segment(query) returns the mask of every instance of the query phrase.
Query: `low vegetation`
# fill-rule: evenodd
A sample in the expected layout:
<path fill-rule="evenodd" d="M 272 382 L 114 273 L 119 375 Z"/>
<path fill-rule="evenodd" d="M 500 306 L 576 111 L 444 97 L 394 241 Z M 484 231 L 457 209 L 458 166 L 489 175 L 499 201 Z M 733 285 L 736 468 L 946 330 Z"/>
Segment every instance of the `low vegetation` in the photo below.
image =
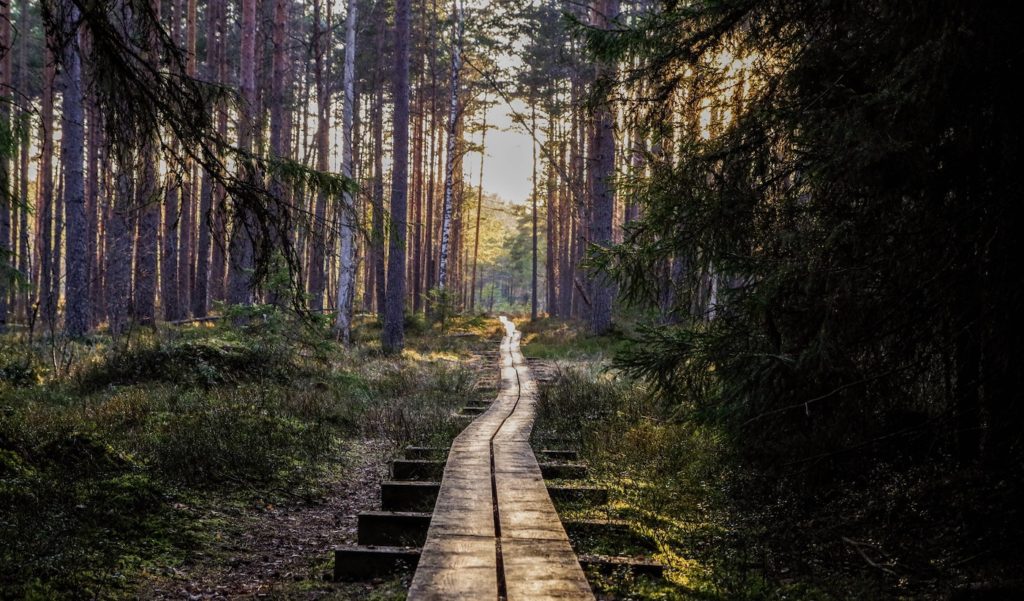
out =
<path fill-rule="evenodd" d="M 579 552 L 618 555 L 647 555 L 667 565 L 666 581 L 592 574 L 592 581 L 612 597 L 636 599 L 768 599 L 813 600 L 929 598 L 1014 598 L 1004 583 L 1016 581 L 1012 566 L 1021 559 L 1013 541 L 1021 540 L 1021 515 L 1013 500 L 1013 481 L 957 466 L 953 461 L 918 445 L 885 445 L 854 449 L 839 457 L 823 457 L 769 467 L 747 458 L 757 440 L 740 440 L 721 416 L 693 411 L 685 398 L 671 397 L 643 380 L 634 379 L 613 367 L 615 352 L 625 341 L 603 341 L 600 350 L 583 355 L 569 348 L 584 337 L 565 324 L 565 344 L 550 336 L 537 336 L 545 356 L 560 358 L 541 387 L 534 441 L 538 449 L 557 444 L 576 449 L 590 463 L 593 485 L 610 488 L 612 500 L 610 509 L 595 510 L 571 505 L 560 506 L 563 518 L 615 518 L 629 521 L 632 537 L 587 537 L 574 541 Z M 1005 516 L 998 526 L 987 515 Z"/>
<path fill-rule="evenodd" d="M 368 345 L 350 351 L 332 343 L 326 329 L 274 314 L 258 328 L 234 328 L 226 325 L 164 329 L 117 342 L 99 337 L 64 351 L 74 357 L 60 373 L 52 367 L 50 346 L 5 345 L 0 352 L 0 532 L 0 598 L 131 597 L 145 575 L 170 570 L 207 548 L 225 524 L 205 509 L 287 502 L 316 502 L 323 481 L 345 469 L 346 448 L 357 440 L 374 439 L 395 450 L 406 444 L 446 444 L 458 429 L 451 416 L 456 402 L 474 396 L 477 379 L 471 354 L 494 346 L 494 322 L 458 318 L 449 323 L 446 336 L 422 323 L 402 356 L 384 357 Z M 370 337 L 378 326 L 371 319 L 361 324 L 358 335 Z"/>

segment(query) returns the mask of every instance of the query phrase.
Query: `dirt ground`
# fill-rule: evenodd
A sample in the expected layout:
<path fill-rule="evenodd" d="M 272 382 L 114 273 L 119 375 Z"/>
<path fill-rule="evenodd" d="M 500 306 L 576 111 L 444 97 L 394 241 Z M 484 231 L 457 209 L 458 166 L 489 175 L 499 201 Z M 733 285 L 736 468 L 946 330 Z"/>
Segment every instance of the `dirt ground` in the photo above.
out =
<path fill-rule="evenodd" d="M 202 518 L 209 523 L 223 525 L 215 535 L 215 544 L 209 555 L 197 555 L 186 565 L 155 575 L 140 592 L 140 598 L 153 600 L 174 599 L 202 600 L 252 598 L 320 599 L 341 591 L 327 579 L 333 565 L 331 550 L 340 545 L 354 543 L 356 538 L 356 515 L 361 511 L 376 509 L 379 505 L 379 483 L 385 479 L 390 450 L 384 442 L 363 439 L 350 444 L 334 471 L 322 481 L 323 493 L 313 500 L 292 499 L 282 503 L 226 511 L 206 510 Z M 375 583 L 366 583 L 364 587 L 372 588 Z"/>

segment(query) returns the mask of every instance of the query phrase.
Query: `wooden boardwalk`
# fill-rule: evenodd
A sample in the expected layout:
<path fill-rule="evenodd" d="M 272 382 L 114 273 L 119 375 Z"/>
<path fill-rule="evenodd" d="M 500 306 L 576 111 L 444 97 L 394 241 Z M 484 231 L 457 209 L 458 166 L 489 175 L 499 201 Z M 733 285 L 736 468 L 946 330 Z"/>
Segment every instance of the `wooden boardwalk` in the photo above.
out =
<path fill-rule="evenodd" d="M 501 346 L 501 382 L 498 397 L 488 410 L 475 419 L 453 442 L 444 471 L 438 498 L 408 598 L 413 601 L 443 599 L 492 600 L 595 599 L 548 493 L 529 442 L 535 412 L 536 388 L 519 348 L 519 335 L 513 323 L 502 318 L 507 331 Z"/>

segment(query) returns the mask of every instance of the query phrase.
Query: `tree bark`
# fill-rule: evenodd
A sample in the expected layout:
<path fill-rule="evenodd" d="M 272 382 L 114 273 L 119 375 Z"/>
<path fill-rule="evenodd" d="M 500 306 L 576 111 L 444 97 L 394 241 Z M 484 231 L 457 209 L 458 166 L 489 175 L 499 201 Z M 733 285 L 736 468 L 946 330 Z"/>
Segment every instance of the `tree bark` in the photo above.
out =
<path fill-rule="evenodd" d="M 238 128 L 238 147 L 243 154 L 253 152 L 254 134 L 258 119 L 257 92 L 255 87 L 256 49 L 256 26 L 257 0 L 242 0 L 241 20 L 240 69 L 241 111 Z M 254 291 L 252 272 L 254 266 L 253 225 L 249 209 L 242 204 L 235 203 L 232 218 L 229 267 L 228 302 L 235 305 L 251 305 L 254 301 Z M 241 178 L 253 180 L 255 176 L 255 166 L 248 160 L 242 159 Z"/>
<path fill-rule="evenodd" d="M 321 0 L 314 0 L 313 7 L 315 33 L 313 40 L 313 47 L 315 67 L 314 74 L 317 102 L 317 128 L 315 134 L 315 139 L 317 158 L 317 169 L 323 172 L 328 171 L 329 138 L 329 115 L 330 89 L 328 85 L 329 69 L 325 54 L 330 47 L 330 22 L 320 25 L 324 20 L 321 14 Z M 313 221 L 309 266 L 309 278 L 310 310 L 317 313 L 322 311 L 325 286 L 326 227 L 327 195 L 321 191 L 316 198 Z"/>
<path fill-rule="evenodd" d="M 470 292 L 469 309 L 471 313 L 475 311 L 478 260 L 483 198 L 483 178 L 486 154 L 487 114 L 488 109 L 486 94 L 483 103 L 484 111 L 482 119 L 481 148 L 480 166 L 478 178 L 477 202 L 474 233 L 474 243 L 472 263 L 472 272 L 470 286 Z"/>
<path fill-rule="evenodd" d="M 601 248 L 609 248 L 613 241 L 614 195 L 612 181 L 615 165 L 614 132 L 615 115 L 610 96 L 600 102 L 595 113 L 593 144 L 590 159 L 593 172 L 592 185 L 593 202 L 592 229 L 592 243 Z M 596 333 L 604 333 L 610 329 L 613 297 L 613 285 L 605 274 L 597 273 L 591 280 L 590 329 Z M 596 0 L 593 23 L 596 28 L 609 29 L 618 14 L 620 0 Z M 602 63 L 597 68 L 598 79 L 614 77 L 614 64 Z"/>
<path fill-rule="evenodd" d="M 353 195 L 346 190 L 343 194 L 339 227 L 340 246 L 337 309 L 335 335 L 345 344 L 351 343 L 351 325 L 355 287 L 356 266 L 355 255 L 355 209 Z M 357 13 L 358 0 L 349 0 L 346 18 L 346 34 L 343 79 L 343 110 L 342 174 L 351 179 L 353 176 L 354 108 L 355 99 L 354 90 Z"/>
<path fill-rule="evenodd" d="M 40 310 L 44 319 L 51 325 L 55 322 L 56 300 L 53 296 L 53 169 L 52 165 L 53 149 L 53 88 L 55 76 L 55 58 L 48 42 L 44 55 L 43 85 L 40 114 L 41 150 L 38 176 L 37 225 L 38 241 L 37 246 L 38 268 L 37 291 Z"/>
<path fill-rule="evenodd" d="M 212 175 L 204 170 L 200 191 L 199 222 L 196 256 L 196 274 L 192 299 L 192 313 L 196 318 L 207 317 L 209 307 L 211 278 L 216 270 L 212 267 L 211 246 L 213 239 L 214 221 L 214 184 Z M 204 62 L 204 76 L 207 81 L 216 82 L 221 80 L 218 64 L 219 55 L 223 44 L 223 0 L 210 0 L 207 6 L 206 56 Z M 223 272 L 219 271 L 223 282 Z M 218 107 L 218 113 L 224 110 Z"/>
<path fill-rule="evenodd" d="M 445 173 L 444 191 L 441 220 L 441 235 L 438 265 L 438 289 L 444 291 L 448 283 L 448 264 L 449 260 L 453 203 L 456 155 L 460 114 L 459 102 L 462 42 L 462 10 L 457 0 L 452 3 L 454 25 L 452 34 L 451 65 L 449 92 Z"/>
<path fill-rule="evenodd" d="M 410 0 L 396 0 L 395 35 L 394 106 L 393 126 L 394 130 L 391 200 L 391 224 L 389 242 L 388 268 L 382 337 L 382 349 L 388 353 L 400 352 L 404 345 L 404 323 L 406 268 L 409 138 L 409 82 Z"/>
<path fill-rule="evenodd" d="M 538 207 L 537 197 L 538 193 L 537 168 L 537 142 L 535 138 L 531 145 L 532 154 L 531 197 L 532 239 L 531 272 L 531 321 L 536 321 L 538 317 Z M 537 132 L 536 102 L 531 91 L 531 132 Z"/>
<path fill-rule="evenodd" d="M 82 87 L 82 73 L 79 37 L 76 30 L 80 12 L 74 3 L 69 3 L 64 9 L 64 27 L 66 43 L 63 53 L 62 153 L 65 176 L 63 190 L 67 229 L 65 316 L 65 333 L 74 339 L 84 336 L 90 328 L 90 316 L 89 270 L 91 259 L 88 252 L 88 222 L 85 206 L 84 173 L 84 99 Z"/>
<path fill-rule="evenodd" d="M 9 301 L 8 270 L 14 267 L 14 248 L 11 223 L 13 204 L 12 200 L 10 158 L 5 151 L 0 157 L 0 334 L 5 333 L 9 309 Z M 11 9 L 10 2 L 3 2 L 0 6 L 0 130 L 10 131 L 10 115 L 9 91 L 11 87 Z"/>

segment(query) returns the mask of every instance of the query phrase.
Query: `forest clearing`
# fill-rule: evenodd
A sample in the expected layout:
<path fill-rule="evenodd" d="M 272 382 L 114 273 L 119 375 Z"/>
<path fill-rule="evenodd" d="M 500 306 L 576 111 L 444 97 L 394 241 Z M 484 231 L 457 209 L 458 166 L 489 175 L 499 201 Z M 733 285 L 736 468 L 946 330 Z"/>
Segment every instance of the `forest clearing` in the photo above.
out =
<path fill-rule="evenodd" d="M 888 600 L 995 601 L 1024 599 L 1024 381 L 1024 280 L 1020 277 L 1021 113 L 1014 88 L 1020 71 L 1019 8 L 960 0 L 850 3 L 788 0 L 0 0 L 0 599 L 676 600 Z"/>

